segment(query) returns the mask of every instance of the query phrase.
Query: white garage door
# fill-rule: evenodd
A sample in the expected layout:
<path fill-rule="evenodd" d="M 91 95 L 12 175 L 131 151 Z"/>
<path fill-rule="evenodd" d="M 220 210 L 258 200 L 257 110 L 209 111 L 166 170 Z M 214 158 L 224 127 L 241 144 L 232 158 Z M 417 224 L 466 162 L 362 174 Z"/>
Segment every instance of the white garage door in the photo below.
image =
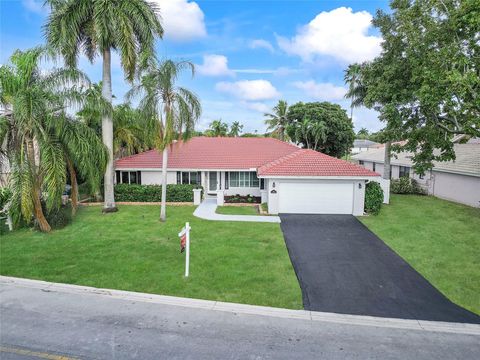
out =
<path fill-rule="evenodd" d="M 353 182 L 318 181 L 314 182 L 302 181 L 296 182 L 281 182 L 279 190 L 279 213 L 327 214 L 352 214 L 353 210 Z"/>

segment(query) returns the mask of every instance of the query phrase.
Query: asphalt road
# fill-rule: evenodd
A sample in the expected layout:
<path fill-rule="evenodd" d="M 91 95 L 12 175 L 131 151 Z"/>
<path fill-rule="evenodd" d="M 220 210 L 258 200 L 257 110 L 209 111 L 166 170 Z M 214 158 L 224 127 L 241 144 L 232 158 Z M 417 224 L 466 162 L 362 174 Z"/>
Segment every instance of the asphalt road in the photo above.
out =
<path fill-rule="evenodd" d="M 302 291 L 304 306 L 307 310 L 349 314 L 436 321 L 472 323 L 480 324 L 480 317 L 453 303 L 447 298 L 365 226 L 352 215 L 296 215 L 281 215 L 281 224 L 289 254 L 297 275 Z"/>
<path fill-rule="evenodd" d="M 1 359 L 162 359 L 342 359 L 436 359 L 440 358 L 477 359 L 480 352 L 480 336 L 342 324 L 254 315 L 191 308 L 113 298 L 95 294 L 77 294 L 49 291 L 3 283 L 0 287 L 0 354 Z"/>

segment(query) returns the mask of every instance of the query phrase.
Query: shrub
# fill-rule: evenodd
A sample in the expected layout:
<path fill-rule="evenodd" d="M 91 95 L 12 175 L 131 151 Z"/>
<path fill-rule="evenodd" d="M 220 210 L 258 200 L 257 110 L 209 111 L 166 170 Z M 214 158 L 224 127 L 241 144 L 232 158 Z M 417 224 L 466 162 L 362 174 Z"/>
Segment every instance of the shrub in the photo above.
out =
<path fill-rule="evenodd" d="M 71 209 L 71 205 L 60 206 L 59 208 L 55 208 L 47 212 L 46 206 L 44 202 L 42 202 L 42 208 L 46 219 L 52 229 L 60 229 L 68 225 L 72 220 Z M 34 221 L 34 229 L 39 230 L 38 222 Z"/>
<path fill-rule="evenodd" d="M 225 203 L 261 203 L 261 197 L 258 197 L 250 195 L 242 196 L 238 194 L 237 195 L 231 196 L 225 196 L 224 199 Z"/>
<path fill-rule="evenodd" d="M 379 183 L 372 181 L 366 184 L 365 197 L 365 211 L 372 214 L 377 215 L 380 211 L 383 202 L 384 194 L 382 189 Z"/>
<path fill-rule="evenodd" d="M 425 192 L 418 184 L 415 180 L 408 177 L 402 177 L 400 178 L 391 180 L 390 190 L 392 193 L 399 194 L 425 194 Z"/>
<path fill-rule="evenodd" d="M 117 184 L 115 187 L 115 197 L 116 201 L 133 202 L 161 202 L 161 185 L 149 185 L 127 184 Z M 193 189 L 201 188 L 201 186 L 185 184 L 167 184 L 167 193 L 166 202 L 193 202 Z"/>

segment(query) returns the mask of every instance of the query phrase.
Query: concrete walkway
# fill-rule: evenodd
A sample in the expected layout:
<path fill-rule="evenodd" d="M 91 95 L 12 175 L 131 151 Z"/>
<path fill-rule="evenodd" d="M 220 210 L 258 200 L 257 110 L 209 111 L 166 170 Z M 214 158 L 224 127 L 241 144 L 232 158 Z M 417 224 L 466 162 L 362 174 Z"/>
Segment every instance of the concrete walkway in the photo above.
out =
<path fill-rule="evenodd" d="M 282 222 L 278 216 L 267 216 L 245 215 L 224 215 L 215 213 L 217 206 L 216 199 L 205 199 L 196 209 L 193 214 L 196 217 L 208 220 L 225 221 L 259 222 L 276 223 Z"/>

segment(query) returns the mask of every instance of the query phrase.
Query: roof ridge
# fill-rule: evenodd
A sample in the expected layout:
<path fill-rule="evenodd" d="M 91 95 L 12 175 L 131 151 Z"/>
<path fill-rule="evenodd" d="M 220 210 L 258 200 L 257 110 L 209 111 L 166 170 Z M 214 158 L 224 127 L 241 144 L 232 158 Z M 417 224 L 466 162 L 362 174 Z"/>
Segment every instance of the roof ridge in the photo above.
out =
<path fill-rule="evenodd" d="M 306 152 L 307 149 L 299 148 L 299 149 L 289 154 L 283 156 L 275 160 L 269 162 L 259 167 L 258 170 L 265 170 L 273 166 L 279 165 L 280 164 L 286 161 L 296 157 L 300 155 L 302 153 Z"/>

